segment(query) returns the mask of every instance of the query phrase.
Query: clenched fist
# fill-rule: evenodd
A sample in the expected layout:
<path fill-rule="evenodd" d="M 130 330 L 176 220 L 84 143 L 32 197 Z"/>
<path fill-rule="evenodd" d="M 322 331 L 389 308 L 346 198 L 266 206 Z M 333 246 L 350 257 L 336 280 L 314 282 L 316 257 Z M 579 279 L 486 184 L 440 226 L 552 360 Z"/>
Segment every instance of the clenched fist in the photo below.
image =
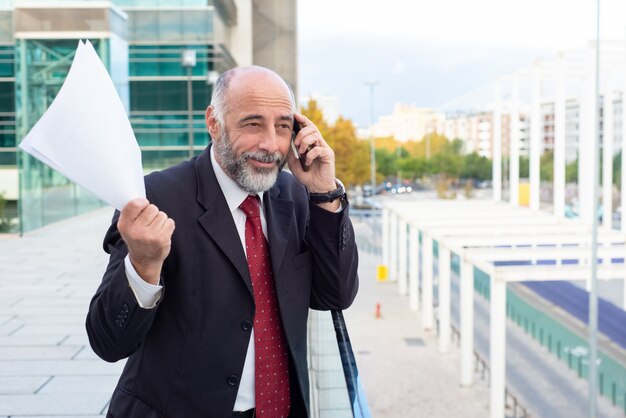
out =
<path fill-rule="evenodd" d="M 170 251 L 171 245 L 171 237 L 175 228 L 175 222 L 146 199 L 134 199 L 124 207 L 120 214 L 117 225 L 118 229 L 128 248 L 131 263 L 141 278 L 150 284 L 158 284 L 163 263 Z"/>

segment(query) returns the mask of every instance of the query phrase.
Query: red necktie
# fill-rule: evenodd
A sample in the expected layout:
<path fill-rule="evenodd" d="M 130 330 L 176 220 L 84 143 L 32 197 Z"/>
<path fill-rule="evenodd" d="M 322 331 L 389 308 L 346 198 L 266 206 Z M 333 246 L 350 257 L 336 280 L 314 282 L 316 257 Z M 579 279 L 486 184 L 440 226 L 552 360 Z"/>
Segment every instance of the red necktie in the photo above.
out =
<path fill-rule="evenodd" d="M 255 305 L 254 330 L 255 340 L 255 390 L 256 416 L 260 418 L 273 418 L 288 417 L 290 409 L 290 397 L 287 346 L 278 311 L 278 306 L 267 242 L 262 230 L 258 197 L 249 195 L 240 206 L 247 217 L 245 227 L 245 234 L 246 252 L 253 290 Z"/>

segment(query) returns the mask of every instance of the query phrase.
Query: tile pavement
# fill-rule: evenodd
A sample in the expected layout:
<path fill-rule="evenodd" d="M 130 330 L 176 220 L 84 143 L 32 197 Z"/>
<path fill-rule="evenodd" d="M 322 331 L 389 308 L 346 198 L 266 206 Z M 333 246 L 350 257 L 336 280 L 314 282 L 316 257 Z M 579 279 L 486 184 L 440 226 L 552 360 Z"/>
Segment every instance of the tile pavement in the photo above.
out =
<path fill-rule="evenodd" d="M 89 347 L 84 324 L 90 298 L 97 287 L 107 259 L 101 248 L 101 241 L 110 219 L 111 209 L 105 209 L 58 223 L 26 234 L 21 238 L 14 236 L 0 236 L 0 417 L 102 417 L 124 362 L 110 364 L 98 359 Z"/>

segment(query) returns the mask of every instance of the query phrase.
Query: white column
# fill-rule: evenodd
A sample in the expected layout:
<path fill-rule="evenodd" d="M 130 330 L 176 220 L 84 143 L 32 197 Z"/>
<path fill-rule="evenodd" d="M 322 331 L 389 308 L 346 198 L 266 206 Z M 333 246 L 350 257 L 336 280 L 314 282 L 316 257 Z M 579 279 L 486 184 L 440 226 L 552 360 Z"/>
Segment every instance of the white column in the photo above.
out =
<path fill-rule="evenodd" d="M 492 127 L 492 171 L 493 199 L 496 201 L 501 201 L 502 195 L 502 149 L 501 108 L 501 82 L 498 78 L 495 83 L 493 120 Z"/>
<path fill-rule="evenodd" d="M 563 217 L 565 212 L 565 176 L 566 128 L 566 105 L 565 90 L 566 82 L 563 59 L 559 55 L 558 66 L 558 70 L 556 84 L 555 110 L 554 123 L 554 147 L 553 196 L 553 209 L 556 216 Z"/>
<path fill-rule="evenodd" d="M 400 295 L 407 295 L 408 282 L 407 271 L 407 255 L 408 251 L 407 228 L 407 223 L 404 219 L 400 218 L 398 224 L 399 231 L 398 235 L 399 239 L 399 244 L 398 255 L 399 260 L 398 275 L 398 291 Z"/>
<path fill-rule="evenodd" d="M 620 195 L 621 217 L 621 224 L 620 228 L 623 233 L 626 233 L 626 81 L 623 81 L 622 90 L 621 137 L 621 151 L 622 155 L 621 162 L 621 190 Z M 626 280 L 624 286 L 624 307 L 626 311 Z M 626 59 L 623 70 L 623 74 L 626 75 Z M 625 36 L 624 49 L 626 52 L 626 38 Z"/>
<path fill-rule="evenodd" d="M 398 217 L 396 213 L 390 212 L 390 232 L 389 236 L 390 242 L 390 248 L 388 272 L 390 281 L 396 281 L 398 277 Z"/>
<path fill-rule="evenodd" d="M 413 225 L 410 225 L 409 234 L 409 246 L 410 250 L 409 257 L 409 298 L 410 310 L 415 311 L 419 310 L 419 231 L 417 227 Z"/>
<path fill-rule="evenodd" d="M 490 291 L 490 418 L 501 418 L 505 416 L 505 393 L 506 371 L 505 365 L 506 337 L 506 282 L 497 279 L 492 277 Z"/>
<path fill-rule="evenodd" d="M 382 211 L 382 217 L 381 221 L 382 225 L 382 261 L 383 265 L 389 267 L 390 263 L 390 224 L 389 226 L 390 218 L 390 211 L 388 208 L 384 207 Z"/>
<path fill-rule="evenodd" d="M 451 268 L 450 264 L 451 258 L 451 254 L 449 249 L 443 246 L 441 241 L 439 241 L 439 334 L 438 347 L 440 353 L 448 353 L 450 342 L 450 327 L 451 305 Z"/>
<path fill-rule="evenodd" d="M 425 330 L 430 330 L 433 326 L 433 245 L 432 238 L 426 235 L 423 230 L 422 237 L 422 255 L 423 259 L 422 274 L 422 303 L 421 307 L 422 311 L 422 325 Z"/>
<path fill-rule="evenodd" d="M 519 201 L 519 161 L 520 131 L 519 96 L 519 76 L 514 73 L 512 81 L 511 105 L 510 120 L 510 149 L 509 153 L 510 157 L 509 166 L 509 200 L 512 205 L 518 205 Z"/>
<path fill-rule="evenodd" d="M 602 225 L 608 228 L 612 228 L 612 213 L 613 167 L 613 146 L 614 142 L 613 115 L 613 100 L 611 75 L 609 72 L 605 78 L 604 98 L 603 103 L 602 156 L 602 194 L 603 216 Z"/>
<path fill-rule="evenodd" d="M 580 219 L 590 225 L 593 221 L 593 198 L 593 188 L 594 170 L 597 170 L 597 163 L 592 156 L 595 155 L 594 148 L 596 139 L 597 113 L 597 99 L 595 95 L 595 67 L 594 60 L 595 52 L 595 47 L 590 47 L 586 55 L 586 68 L 582 91 L 581 103 L 579 114 L 579 150 L 578 179 L 578 199 L 580 207 Z"/>
<path fill-rule="evenodd" d="M 474 288 L 473 265 L 464 260 L 460 253 L 461 258 L 459 286 L 459 301 L 460 309 L 459 309 L 461 364 L 461 371 L 460 382 L 461 386 L 468 386 L 472 385 L 474 372 L 473 363 L 474 339 L 473 331 L 474 323 Z"/>
<path fill-rule="evenodd" d="M 529 169 L 530 189 L 530 203 L 529 208 L 537 210 L 540 208 L 540 160 L 542 145 L 542 132 L 543 122 L 541 112 L 541 76 L 540 69 L 537 64 L 533 67 L 532 80 L 532 95 L 530 129 Z"/>

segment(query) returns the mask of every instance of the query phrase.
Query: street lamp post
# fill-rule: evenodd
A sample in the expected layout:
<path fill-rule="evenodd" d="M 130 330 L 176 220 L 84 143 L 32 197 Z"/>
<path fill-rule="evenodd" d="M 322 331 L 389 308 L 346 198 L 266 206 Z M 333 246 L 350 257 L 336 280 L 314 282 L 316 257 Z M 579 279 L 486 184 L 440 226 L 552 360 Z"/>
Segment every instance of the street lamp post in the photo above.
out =
<path fill-rule="evenodd" d="M 185 49 L 182 53 L 182 65 L 186 68 L 187 74 L 187 99 L 188 121 L 188 136 L 189 154 L 189 158 L 194 157 L 194 139 L 193 116 L 193 107 L 192 84 L 192 71 L 196 64 L 196 51 L 193 49 Z"/>
<path fill-rule="evenodd" d="M 212 95 L 214 87 L 219 77 L 219 72 L 214 70 L 210 70 L 207 74 L 207 78 L 206 82 L 209 87 L 210 87 L 211 91 L 210 90 L 211 95 Z M 211 142 L 214 138 L 210 138 Z"/>
<path fill-rule="evenodd" d="M 369 86 L 370 92 L 370 127 L 369 131 L 370 137 L 371 167 L 371 179 L 372 195 L 374 195 L 376 190 L 376 171 L 375 148 L 375 141 L 372 129 L 374 122 L 374 87 L 379 83 L 375 81 L 370 81 L 365 83 L 365 84 Z"/>
<path fill-rule="evenodd" d="M 207 77 L 207 84 L 210 86 L 214 86 L 214 85 L 219 77 L 219 72 L 214 70 L 212 70 L 208 72 Z"/>
<path fill-rule="evenodd" d="M 588 314 L 589 332 L 589 370 L 588 374 L 589 382 L 589 418 L 597 417 L 598 371 L 597 361 L 598 355 L 597 351 L 598 309 L 597 277 L 598 259 L 598 192 L 599 186 L 598 161 L 600 140 L 598 126 L 596 121 L 593 131 L 593 151 L 592 155 L 594 162 L 592 196 L 593 196 L 592 213 L 591 267 L 591 284 L 589 292 L 589 310 Z M 595 74 L 595 86 L 593 102 L 593 111 L 597 117 L 600 110 L 600 104 L 599 100 L 600 94 L 600 0 L 596 0 L 596 17 Z M 605 136 L 605 140 L 614 140 Z M 611 201 L 603 203 L 610 205 Z"/>

